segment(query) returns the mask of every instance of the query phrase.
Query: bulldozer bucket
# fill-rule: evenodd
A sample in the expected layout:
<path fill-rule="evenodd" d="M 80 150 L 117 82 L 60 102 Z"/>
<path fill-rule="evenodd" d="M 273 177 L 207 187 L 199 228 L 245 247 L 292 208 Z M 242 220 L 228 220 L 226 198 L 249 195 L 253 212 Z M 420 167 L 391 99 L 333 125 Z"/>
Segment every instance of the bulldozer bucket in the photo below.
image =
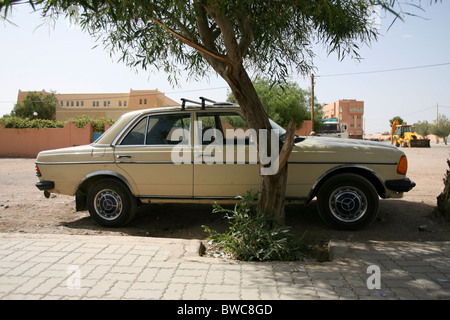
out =
<path fill-rule="evenodd" d="M 411 139 L 409 142 L 409 146 L 413 148 L 421 148 L 419 147 L 425 148 L 430 147 L 430 139 Z"/>

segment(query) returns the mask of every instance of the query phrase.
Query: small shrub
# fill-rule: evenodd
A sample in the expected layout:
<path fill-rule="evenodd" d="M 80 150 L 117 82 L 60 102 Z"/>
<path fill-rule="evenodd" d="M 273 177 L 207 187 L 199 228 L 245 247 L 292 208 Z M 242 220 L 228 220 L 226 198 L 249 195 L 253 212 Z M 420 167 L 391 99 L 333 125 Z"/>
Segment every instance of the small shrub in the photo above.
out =
<path fill-rule="evenodd" d="M 301 254 L 301 247 L 300 243 L 301 239 L 297 239 L 289 233 L 290 229 L 282 225 L 277 225 L 273 226 L 275 223 L 263 215 L 257 210 L 256 202 L 257 196 L 248 191 L 246 197 L 238 196 L 239 201 L 232 210 L 226 209 L 215 203 L 213 213 L 224 213 L 231 225 L 228 232 L 224 233 L 220 233 L 213 230 L 206 226 L 202 226 L 209 235 L 208 240 L 213 244 L 214 248 L 230 255 L 235 259 L 247 261 L 274 261 L 272 260 L 287 261 L 298 260 Z"/>
<path fill-rule="evenodd" d="M 47 128 L 61 128 L 65 126 L 66 122 L 50 120 L 40 119 L 34 119 L 24 118 L 13 116 L 5 116 L 0 119 L 0 123 L 2 123 L 5 128 L 23 129 L 28 128 L 46 129 Z"/>
<path fill-rule="evenodd" d="M 109 118 L 109 119 L 104 118 L 96 119 L 90 118 L 89 116 L 85 115 L 81 115 L 76 117 L 73 121 L 76 126 L 76 127 L 81 128 L 86 127 L 87 123 L 91 122 L 93 128 L 93 132 L 96 133 L 103 133 L 105 130 L 105 122 L 106 122 L 110 125 L 111 125 L 115 122 L 113 120 Z"/>

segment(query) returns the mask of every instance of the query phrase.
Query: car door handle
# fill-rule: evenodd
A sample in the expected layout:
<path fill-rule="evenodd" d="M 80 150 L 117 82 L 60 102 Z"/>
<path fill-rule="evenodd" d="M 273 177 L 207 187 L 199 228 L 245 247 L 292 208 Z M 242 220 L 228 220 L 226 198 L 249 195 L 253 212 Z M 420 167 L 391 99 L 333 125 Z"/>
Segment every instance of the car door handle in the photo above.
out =
<path fill-rule="evenodd" d="M 117 155 L 117 159 L 129 159 L 134 157 L 131 155 Z"/>

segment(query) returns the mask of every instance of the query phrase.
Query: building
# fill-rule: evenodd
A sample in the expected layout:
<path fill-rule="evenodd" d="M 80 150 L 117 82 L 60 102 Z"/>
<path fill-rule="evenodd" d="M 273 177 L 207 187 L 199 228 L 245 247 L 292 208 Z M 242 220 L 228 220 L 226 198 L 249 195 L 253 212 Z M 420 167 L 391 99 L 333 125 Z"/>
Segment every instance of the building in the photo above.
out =
<path fill-rule="evenodd" d="M 56 113 L 56 120 L 61 121 L 70 121 L 80 115 L 86 115 L 94 119 L 103 118 L 109 118 L 116 120 L 123 114 L 130 111 L 141 109 L 162 107 L 171 106 L 178 106 L 180 104 L 172 100 L 157 90 L 132 90 L 131 88 L 129 93 L 100 93 L 62 94 L 56 93 L 57 102 Z M 17 103 L 22 102 L 30 91 L 23 91 L 19 90 Z M 41 90 L 43 94 L 49 94 L 45 90 Z"/>
<path fill-rule="evenodd" d="M 342 127 L 346 127 L 348 132 L 348 137 L 355 139 L 363 139 L 364 131 L 364 124 L 363 120 L 364 110 L 364 102 L 355 100 L 343 99 L 330 104 L 323 106 L 324 119 L 337 118 Z"/>

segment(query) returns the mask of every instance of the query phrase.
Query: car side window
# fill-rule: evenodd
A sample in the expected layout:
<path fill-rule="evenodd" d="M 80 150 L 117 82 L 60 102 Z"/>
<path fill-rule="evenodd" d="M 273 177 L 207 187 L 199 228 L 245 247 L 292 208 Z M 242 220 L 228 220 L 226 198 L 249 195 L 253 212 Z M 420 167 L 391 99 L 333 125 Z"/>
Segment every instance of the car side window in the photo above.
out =
<path fill-rule="evenodd" d="M 190 113 L 184 113 L 182 114 L 166 114 L 150 116 L 145 117 L 137 123 L 134 127 L 126 136 L 122 141 L 120 145 L 163 145 L 188 144 L 190 136 Z"/>
<path fill-rule="evenodd" d="M 180 114 L 167 114 L 151 116 L 149 118 L 146 142 L 147 145 L 167 145 L 188 144 L 190 136 L 190 113 L 182 113 Z"/>
<path fill-rule="evenodd" d="M 126 136 L 123 140 L 122 139 L 121 145 L 143 145 L 145 144 L 145 140 L 147 123 L 147 117 L 145 117 L 137 123 L 134 127 Z"/>
<path fill-rule="evenodd" d="M 198 114 L 197 118 L 199 125 L 199 134 L 201 134 L 201 140 L 203 145 L 209 144 L 215 141 L 221 141 L 225 144 L 251 144 L 254 139 L 250 136 L 251 132 L 245 119 L 239 114 L 232 112 L 217 112 L 213 113 L 209 112 L 207 113 L 202 113 Z"/>

